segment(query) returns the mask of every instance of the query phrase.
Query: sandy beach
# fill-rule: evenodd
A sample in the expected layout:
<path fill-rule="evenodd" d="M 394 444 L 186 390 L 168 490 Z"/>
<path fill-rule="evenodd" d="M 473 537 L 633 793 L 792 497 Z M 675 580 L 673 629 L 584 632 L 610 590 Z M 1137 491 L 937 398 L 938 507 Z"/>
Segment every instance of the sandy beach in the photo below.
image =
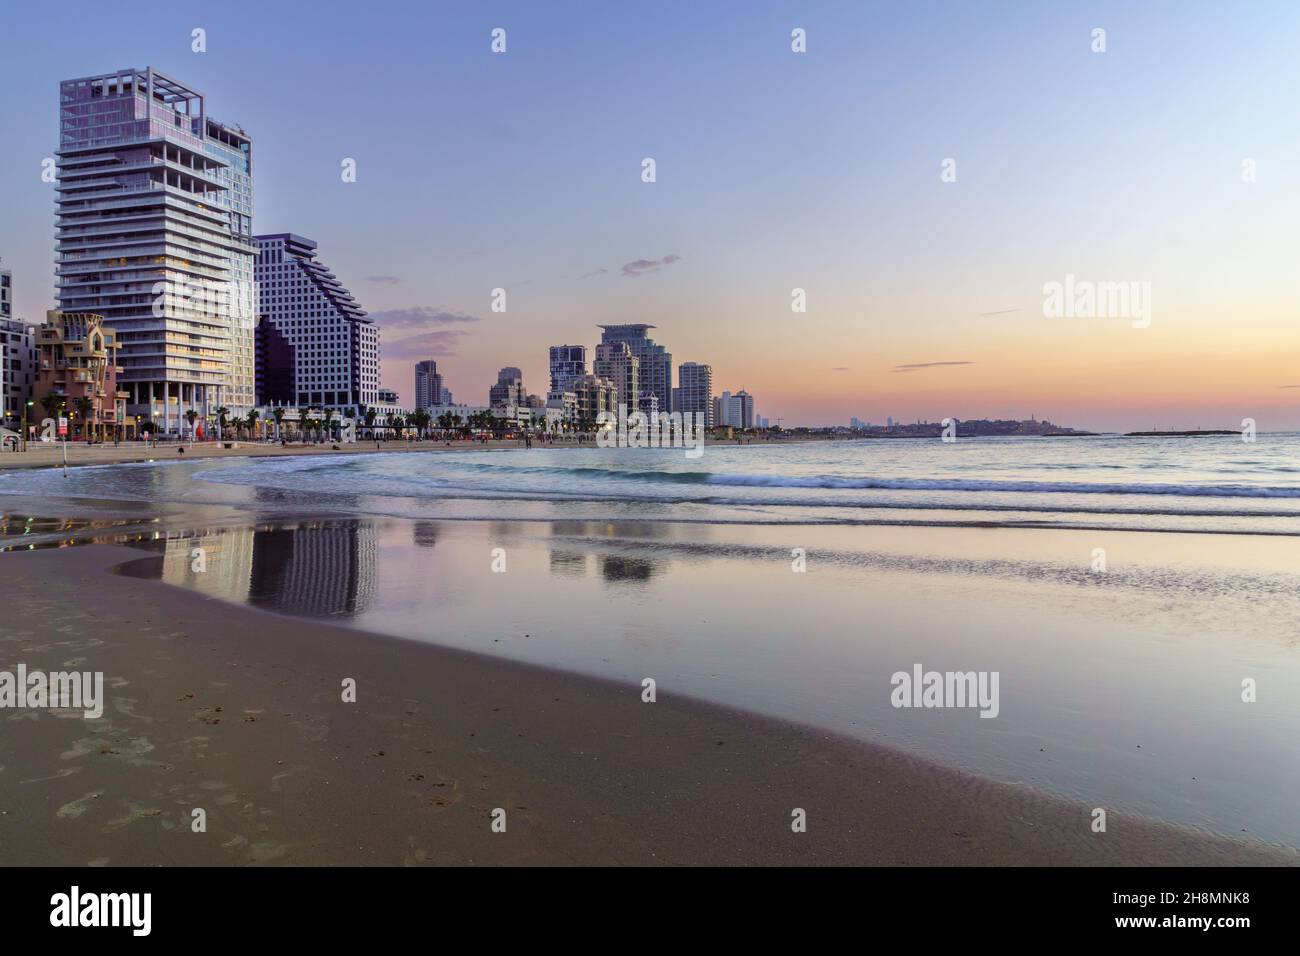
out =
<path fill-rule="evenodd" d="M 232 606 L 168 584 L 110 573 L 115 564 L 160 558 L 122 547 L 92 546 L 13 553 L 2 558 L 13 611 L 0 633 L 6 666 L 103 669 L 109 701 L 102 719 L 34 711 L 9 711 L 0 748 L 0 844 L 9 865 L 368 864 L 728 864 L 1039 865 L 1294 864 L 1296 853 L 1114 813 L 1107 834 L 1090 833 L 1088 808 L 816 730 L 663 694 L 644 704 L 638 687 Z M 357 702 L 341 702 L 341 680 L 357 680 Z M 195 807 L 207 811 L 207 833 L 190 832 Z M 807 811 L 807 833 L 790 830 L 795 807 Z M 506 810 L 506 833 L 489 829 L 495 808 Z"/>
<path fill-rule="evenodd" d="M 424 453 L 473 450 L 516 449 L 522 447 L 521 441 L 453 442 L 449 445 L 443 441 L 419 441 L 357 442 L 333 447 L 336 443 L 290 443 L 283 446 L 277 443 L 238 441 L 228 443 L 206 442 L 189 443 L 165 442 L 157 444 L 134 442 L 95 444 L 72 442 L 66 446 L 68 467 L 189 459 L 232 459 L 291 456 L 390 453 Z M 62 444 L 32 442 L 26 451 L 0 455 L 0 471 L 53 468 L 62 467 L 64 452 Z M 582 447 L 582 445 L 558 442 L 554 447 Z"/>

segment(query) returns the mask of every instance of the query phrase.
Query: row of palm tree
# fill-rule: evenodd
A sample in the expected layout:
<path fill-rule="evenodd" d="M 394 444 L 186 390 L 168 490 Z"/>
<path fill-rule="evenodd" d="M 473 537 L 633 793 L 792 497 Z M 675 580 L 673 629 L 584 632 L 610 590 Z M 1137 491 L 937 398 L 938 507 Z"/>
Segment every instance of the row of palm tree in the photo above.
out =
<path fill-rule="evenodd" d="M 376 424 L 378 417 L 375 408 L 368 408 L 363 417 L 365 437 L 374 438 L 381 434 L 401 436 L 410 428 L 421 439 L 428 437 L 430 428 L 435 425 L 445 434 L 449 432 L 468 434 L 474 431 L 486 431 L 500 437 L 508 427 L 506 420 L 485 410 L 474 411 L 465 418 L 451 411 L 440 414 L 436 421 L 422 408 L 408 415 L 390 415 L 384 425 Z M 286 408 L 277 406 L 271 413 L 275 428 L 270 436 L 277 440 L 335 440 L 341 437 L 343 421 L 356 421 L 356 411 L 351 407 L 344 409 L 342 420 L 337 420 L 333 408 L 324 408 L 319 416 L 285 423 Z M 233 434 L 235 440 L 266 438 L 270 422 L 263 422 L 257 409 L 244 416 L 231 418 L 230 408 L 223 405 L 214 410 L 217 441 L 226 440 Z M 595 429 L 597 423 L 591 417 L 571 422 L 550 421 L 543 429 L 557 435 L 571 432 L 588 433 Z M 66 409 L 66 396 L 52 392 L 40 399 L 48 417 L 57 419 Z M 93 416 L 94 404 L 90 398 L 81 395 L 74 402 L 75 413 L 84 424 Z M 193 408 L 182 413 L 192 439 L 196 433 L 196 424 L 203 416 Z M 157 431 L 154 423 L 144 423 L 144 431 Z"/>

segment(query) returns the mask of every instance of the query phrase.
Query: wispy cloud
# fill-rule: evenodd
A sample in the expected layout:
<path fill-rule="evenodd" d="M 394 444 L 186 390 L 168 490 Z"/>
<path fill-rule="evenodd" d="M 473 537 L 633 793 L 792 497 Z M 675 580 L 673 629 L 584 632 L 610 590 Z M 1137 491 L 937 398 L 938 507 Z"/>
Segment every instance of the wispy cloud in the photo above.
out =
<path fill-rule="evenodd" d="M 1284 389 L 1295 389 L 1300 388 L 1300 384 L 1289 384 L 1285 385 L 1279 386 L 1279 388 Z"/>
<path fill-rule="evenodd" d="M 372 312 L 368 317 L 386 329 L 425 329 L 430 327 L 451 324 L 479 322 L 481 318 L 473 315 L 445 310 L 440 307 L 424 306 Z"/>
<path fill-rule="evenodd" d="M 609 273 L 607 268 L 599 268 L 586 273 L 579 277 L 581 279 L 585 279 Z"/>
<path fill-rule="evenodd" d="M 659 271 L 664 266 L 680 261 L 681 257 L 675 254 L 670 254 L 656 260 L 640 259 L 624 264 L 621 269 L 623 277 L 635 277 Z"/>
<path fill-rule="evenodd" d="M 401 280 L 398 277 L 389 275 L 375 275 L 373 276 L 365 276 L 364 280 L 368 282 L 391 285 L 399 284 Z"/>
<path fill-rule="evenodd" d="M 954 366 L 963 366 L 976 364 L 971 361 L 937 361 L 935 362 L 914 363 L 895 365 L 891 371 L 896 373 L 903 372 L 912 372 L 917 370 L 937 367 Z"/>
<path fill-rule="evenodd" d="M 406 337 L 392 342 L 384 342 L 382 352 L 384 358 L 423 358 L 455 355 L 461 337 L 467 333 L 463 330 L 437 330 Z"/>
<path fill-rule="evenodd" d="M 1006 309 L 980 313 L 980 317 L 985 317 L 1015 313 L 1023 311 L 1022 309 L 1018 308 Z"/>
<path fill-rule="evenodd" d="M 839 372 L 845 372 L 851 370 L 847 367 L 833 367 L 830 371 Z"/>

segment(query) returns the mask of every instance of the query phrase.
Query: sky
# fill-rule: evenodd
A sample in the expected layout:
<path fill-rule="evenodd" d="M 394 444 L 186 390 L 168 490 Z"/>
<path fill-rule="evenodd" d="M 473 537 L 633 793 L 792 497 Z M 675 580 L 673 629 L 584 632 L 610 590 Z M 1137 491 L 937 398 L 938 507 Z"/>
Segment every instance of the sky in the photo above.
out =
<path fill-rule="evenodd" d="M 319 2 L 112 4 L 15 4 L 6 15 L 6 82 L 0 89 L 0 266 L 14 271 L 16 314 L 34 321 L 53 305 L 53 189 L 39 174 L 56 147 L 58 81 L 122 68 L 152 66 L 204 91 L 210 116 L 241 125 L 253 138 L 255 231 L 301 233 L 383 328 L 382 382 L 413 403 L 413 361 L 434 357 L 457 401 L 483 404 L 498 367 L 520 366 L 529 392 L 547 391 L 547 345 L 597 343 L 601 322 L 650 322 L 675 359 L 712 364 L 715 391 L 748 389 L 760 414 L 793 425 L 870 421 L 1033 416 L 1083 428 L 1235 427 L 1250 416 L 1262 431 L 1300 427 L 1300 97 L 1300 3 L 1278 2 L 762 2 L 553 3 Z M 1045 289 L 1070 277 L 1077 289 L 1123 282 L 1150 310 L 1050 315 Z M 493 29 L 505 29 L 506 52 L 491 51 Z M 206 53 L 192 51 L 193 29 L 206 31 Z M 806 53 L 791 50 L 793 30 L 806 31 Z M 495 288 L 506 289 L 505 312 L 491 311 Z M 356 160 L 356 182 L 341 177 L 343 159 Z M 807 311 L 792 311 L 793 289 L 803 289 Z M 643 159 L 655 160 L 655 182 L 643 182 Z"/>

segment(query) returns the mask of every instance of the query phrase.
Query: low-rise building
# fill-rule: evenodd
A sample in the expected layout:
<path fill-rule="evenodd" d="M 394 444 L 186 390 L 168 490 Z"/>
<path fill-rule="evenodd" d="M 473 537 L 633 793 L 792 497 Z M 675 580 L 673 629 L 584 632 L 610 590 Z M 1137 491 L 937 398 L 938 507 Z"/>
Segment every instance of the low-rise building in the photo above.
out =
<path fill-rule="evenodd" d="M 52 393 L 63 396 L 65 412 L 69 419 L 71 437 L 106 439 L 112 437 L 125 438 L 133 423 L 126 420 L 126 403 L 129 393 L 118 389 L 118 345 L 115 329 L 104 324 L 103 316 L 93 313 L 67 313 L 53 310 L 48 312 L 46 322 L 37 330 L 38 369 L 36 392 L 41 398 Z"/>

